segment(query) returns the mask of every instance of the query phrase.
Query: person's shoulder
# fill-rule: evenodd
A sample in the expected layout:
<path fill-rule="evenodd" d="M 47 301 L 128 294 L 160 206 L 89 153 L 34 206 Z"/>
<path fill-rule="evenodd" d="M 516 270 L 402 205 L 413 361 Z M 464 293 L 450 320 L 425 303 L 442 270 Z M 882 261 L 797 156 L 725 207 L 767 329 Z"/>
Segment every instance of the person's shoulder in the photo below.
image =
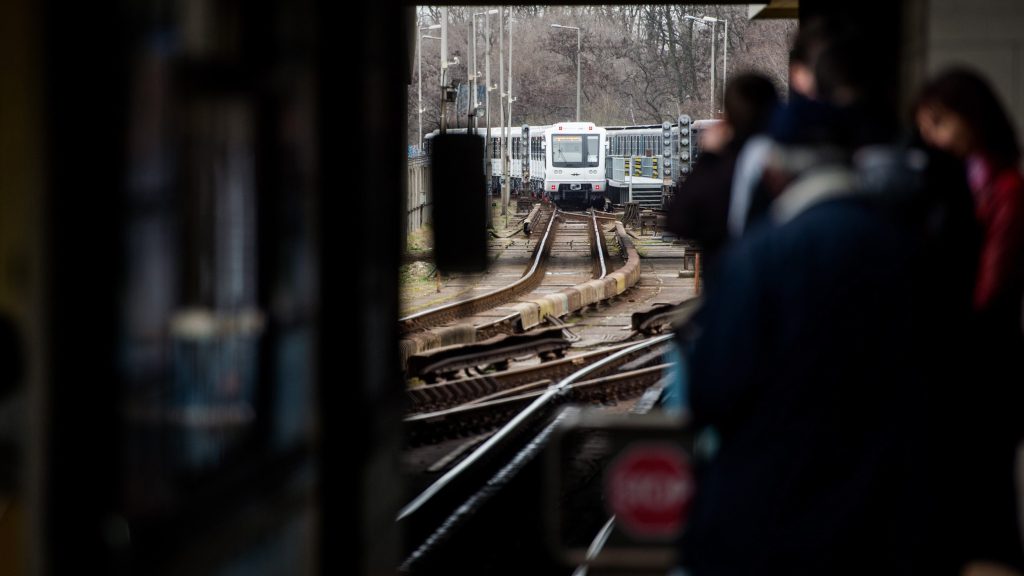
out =
<path fill-rule="evenodd" d="M 798 231 L 813 229 L 822 234 L 844 234 L 851 228 L 885 224 L 887 221 L 885 209 L 879 199 L 866 194 L 856 193 L 824 200 L 808 208 L 785 225 L 779 228 L 785 231 Z"/>
<path fill-rule="evenodd" d="M 1024 176 L 1018 168 L 1014 166 L 1005 168 L 999 171 L 995 176 L 993 180 L 993 187 L 997 194 L 1013 195 L 1014 199 L 1019 201 L 1021 195 L 1024 194 Z"/>
<path fill-rule="evenodd" d="M 854 194 L 824 201 L 810 208 L 780 228 L 775 250 L 784 252 L 815 253 L 829 253 L 839 259 L 853 254 L 873 252 L 891 252 L 894 258 L 901 257 L 903 249 L 912 245 L 909 230 L 899 222 L 898 214 L 879 197 L 868 194 Z"/>

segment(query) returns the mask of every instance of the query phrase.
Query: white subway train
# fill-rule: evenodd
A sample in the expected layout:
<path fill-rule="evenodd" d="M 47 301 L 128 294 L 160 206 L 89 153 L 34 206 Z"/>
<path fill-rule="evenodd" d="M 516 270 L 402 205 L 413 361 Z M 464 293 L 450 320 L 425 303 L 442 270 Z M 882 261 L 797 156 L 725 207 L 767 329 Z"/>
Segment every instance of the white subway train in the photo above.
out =
<path fill-rule="evenodd" d="M 614 186 L 611 167 L 612 158 L 634 156 L 672 158 L 676 161 L 662 161 L 664 180 L 674 182 L 676 178 L 689 172 L 690 163 L 699 155 L 696 133 L 711 121 L 690 122 L 690 118 L 682 115 L 683 135 L 679 135 L 679 124 L 642 126 L 601 127 L 589 122 L 563 122 L 551 125 L 512 127 L 492 127 L 489 153 L 491 165 L 491 192 L 497 194 L 500 190 L 501 159 L 499 139 L 511 135 L 511 165 L 509 169 L 511 190 L 515 193 L 545 197 L 564 207 L 603 206 L 607 201 L 618 203 L 623 201 L 623 195 Z M 671 134 L 671 151 L 665 155 L 664 145 L 666 132 Z M 439 133 L 435 131 L 425 136 L 426 147 L 429 153 L 431 139 Z M 466 134 L 467 128 L 448 129 L 449 133 Z M 479 137 L 486 138 L 486 128 L 477 128 Z"/>

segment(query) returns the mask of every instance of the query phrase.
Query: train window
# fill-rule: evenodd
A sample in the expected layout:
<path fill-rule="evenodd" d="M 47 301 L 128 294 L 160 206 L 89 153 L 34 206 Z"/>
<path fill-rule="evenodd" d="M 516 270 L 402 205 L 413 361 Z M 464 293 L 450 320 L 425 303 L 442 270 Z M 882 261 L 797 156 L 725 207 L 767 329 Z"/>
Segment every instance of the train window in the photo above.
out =
<path fill-rule="evenodd" d="M 598 166 L 600 149 L 599 136 L 595 135 L 578 135 L 566 134 L 552 137 L 552 165 L 558 167 L 573 167 Z"/>
<path fill-rule="evenodd" d="M 582 135 L 558 135 L 552 137 L 552 160 L 553 166 L 560 167 L 582 166 L 583 162 L 584 146 Z"/>
<path fill-rule="evenodd" d="M 600 138 L 597 134 L 592 136 L 587 136 L 586 143 L 587 165 L 590 166 L 596 166 L 599 164 L 600 146 Z"/>

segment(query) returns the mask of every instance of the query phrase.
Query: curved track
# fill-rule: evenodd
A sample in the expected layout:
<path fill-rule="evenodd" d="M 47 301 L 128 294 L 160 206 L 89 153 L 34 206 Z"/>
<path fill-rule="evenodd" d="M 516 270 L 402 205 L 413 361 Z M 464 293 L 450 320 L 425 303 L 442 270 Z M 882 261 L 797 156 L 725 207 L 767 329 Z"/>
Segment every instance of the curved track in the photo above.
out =
<path fill-rule="evenodd" d="M 522 277 L 506 287 L 500 288 L 481 295 L 431 308 L 399 319 L 400 331 L 404 333 L 430 328 L 499 306 L 514 299 L 519 295 L 534 289 L 544 277 L 544 263 L 551 250 L 557 232 L 555 228 L 558 210 L 551 212 L 544 227 L 544 235 L 534 252 L 531 266 Z"/>

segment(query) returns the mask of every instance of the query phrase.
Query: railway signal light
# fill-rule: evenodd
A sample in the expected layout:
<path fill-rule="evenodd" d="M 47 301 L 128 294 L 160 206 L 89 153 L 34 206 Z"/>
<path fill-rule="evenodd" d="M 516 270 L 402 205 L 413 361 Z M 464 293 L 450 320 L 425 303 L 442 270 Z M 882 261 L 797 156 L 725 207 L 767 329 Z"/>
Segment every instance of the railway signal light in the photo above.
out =
<path fill-rule="evenodd" d="M 662 126 L 663 131 L 662 132 L 663 139 L 662 146 L 662 152 L 664 173 L 670 175 L 672 167 L 672 146 L 671 123 L 665 121 Z"/>
<path fill-rule="evenodd" d="M 679 154 L 680 162 L 679 173 L 682 175 L 688 175 L 692 169 L 691 148 L 691 118 L 684 114 L 679 116 L 678 121 L 679 147 Z"/>

